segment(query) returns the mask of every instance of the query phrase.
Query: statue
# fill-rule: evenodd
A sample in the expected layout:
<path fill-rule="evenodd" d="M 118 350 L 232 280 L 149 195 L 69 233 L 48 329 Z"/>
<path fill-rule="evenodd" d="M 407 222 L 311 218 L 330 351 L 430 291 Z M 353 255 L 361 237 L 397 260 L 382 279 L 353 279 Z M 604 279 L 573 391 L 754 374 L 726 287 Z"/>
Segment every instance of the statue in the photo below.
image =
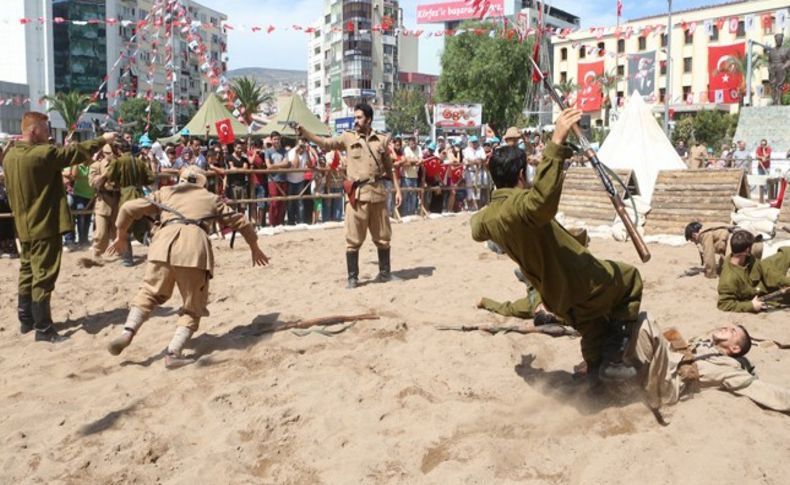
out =
<path fill-rule="evenodd" d="M 790 67 L 790 48 L 783 47 L 784 35 L 780 33 L 775 35 L 776 47 L 767 49 L 769 72 L 769 83 L 772 89 L 772 95 L 773 105 L 781 105 L 781 100 L 783 92 L 783 87 L 786 81 L 787 74 Z"/>

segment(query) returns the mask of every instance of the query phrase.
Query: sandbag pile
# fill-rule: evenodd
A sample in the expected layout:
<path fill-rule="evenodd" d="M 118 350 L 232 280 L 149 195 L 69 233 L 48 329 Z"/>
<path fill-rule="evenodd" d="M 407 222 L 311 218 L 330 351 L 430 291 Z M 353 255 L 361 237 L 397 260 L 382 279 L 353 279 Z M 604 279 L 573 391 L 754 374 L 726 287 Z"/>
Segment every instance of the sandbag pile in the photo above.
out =
<path fill-rule="evenodd" d="M 775 233 L 776 225 L 779 219 L 780 209 L 776 208 L 772 208 L 769 204 L 761 204 L 749 199 L 735 195 L 732 200 L 736 208 L 735 212 L 731 213 L 731 222 L 738 227 L 749 231 L 755 234 L 761 234 L 764 239 L 770 239 L 774 237 Z"/>

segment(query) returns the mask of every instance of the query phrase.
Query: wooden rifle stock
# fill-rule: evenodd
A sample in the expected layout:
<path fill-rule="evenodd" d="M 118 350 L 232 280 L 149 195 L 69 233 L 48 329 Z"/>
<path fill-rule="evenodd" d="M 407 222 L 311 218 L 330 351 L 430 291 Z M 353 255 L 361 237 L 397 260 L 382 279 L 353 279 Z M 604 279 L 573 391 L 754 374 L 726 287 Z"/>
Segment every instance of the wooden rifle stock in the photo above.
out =
<path fill-rule="evenodd" d="M 646 263 L 652 258 L 646 244 L 628 215 L 623 202 L 602 164 L 583 133 L 580 126 L 576 124 L 572 129 L 582 148 L 584 156 L 589 159 L 612 203 L 618 216 L 622 221 L 629 236 L 642 262 Z M 557 105 L 563 110 L 567 108 L 566 104 L 551 84 L 550 80 L 540 69 L 534 60 L 530 57 L 533 68 L 539 75 L 548 93 Z"/>

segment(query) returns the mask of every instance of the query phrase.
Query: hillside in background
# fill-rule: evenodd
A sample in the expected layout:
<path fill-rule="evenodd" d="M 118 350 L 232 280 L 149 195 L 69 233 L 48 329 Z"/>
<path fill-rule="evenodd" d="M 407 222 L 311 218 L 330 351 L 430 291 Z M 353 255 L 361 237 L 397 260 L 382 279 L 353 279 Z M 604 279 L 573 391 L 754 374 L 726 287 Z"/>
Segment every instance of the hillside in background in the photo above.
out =
<path fill-rule="evenodd" d="M 247 76 L 255 78 L 258 82 L 278 91 L 283 88 L 287 88 L 291 90 L 297 90 L 306 86 L 307 82 L 307 71 L 260 68 L 241 68 L 228 71 L 225 75 L 230 79 Z"/>

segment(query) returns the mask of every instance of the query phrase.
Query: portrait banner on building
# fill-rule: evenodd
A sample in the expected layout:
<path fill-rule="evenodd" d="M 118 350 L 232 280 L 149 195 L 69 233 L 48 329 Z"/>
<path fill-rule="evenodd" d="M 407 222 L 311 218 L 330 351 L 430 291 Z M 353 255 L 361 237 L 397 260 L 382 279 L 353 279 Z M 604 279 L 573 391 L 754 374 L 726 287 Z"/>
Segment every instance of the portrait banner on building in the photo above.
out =
<path fill-rule="evenodd" d="M 709 46 L 708 51 L 709 84 L 708 95 L 708 101 L 717 104 L 723 104 L 738 103 L 741 98 L 741 84 L 744 76 L 735 68 L 733 60 L 745 57 L 745 43 L 723 46 Z"/>
<path fill-rule="evenodd" d="M 650 51 L 632 55 L 629 55 L 628 66 L 628 90 L 627 95 L 632 95 L 635 91 L 644 98 L 654 97 L 656 72 L 656 65 L 655 61 L 656 55 L 656 51 Z"/>
<path fill-rule="evenodd" d="M 597 111 L 601 109 L 602 100 L 600 84 L 596 81 L 596 76 L 602 75 L 604 70 L 604 60 L 596 62 L 578 65 L 578 74 L 577 78 L 580 84 L 579 93 L 577 99 L 577 108 L 584 112 L 588 112 Z"/>

